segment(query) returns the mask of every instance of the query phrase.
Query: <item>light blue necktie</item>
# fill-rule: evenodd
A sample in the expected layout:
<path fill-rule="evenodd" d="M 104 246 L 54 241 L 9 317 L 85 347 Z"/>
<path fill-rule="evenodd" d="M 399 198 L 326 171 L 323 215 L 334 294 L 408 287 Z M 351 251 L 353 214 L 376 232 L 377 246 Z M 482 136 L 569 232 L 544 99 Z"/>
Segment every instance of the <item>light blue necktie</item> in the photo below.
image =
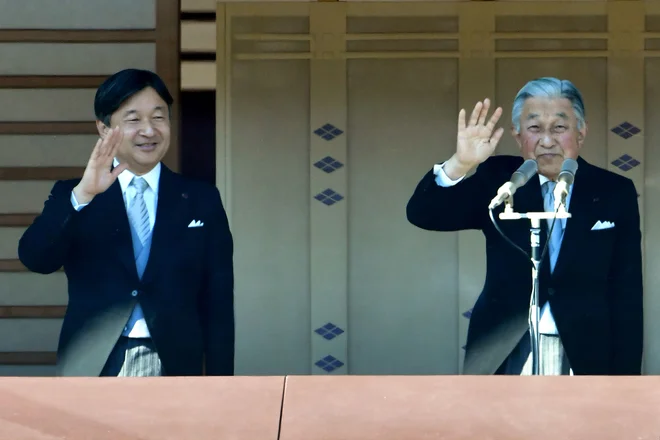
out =
<path fill-rule="evenodd" d="M 149 214 L 143 196 L 144 192 L 149 185 L 142 177 L 134 177 L 130 184 L 137 191 L 127 211 L 130 222 L 136 267 L 140 278 L 141 278 L 148 262 L 151 240 L 151 232 Z"/>
<path fill-rule="evenodd" d="M 564 231 L 564 226 L 563 219 L 547 219 L 548 233 L 550 233 L 550 228 L 553 228 L 548 240 L 551 273 L 553 272 L 556 264 L 560 249 Z M 557 182 L 549 181 L 543 184 L 542 191 L 544 198 L 544 208 L 546 212 L 555 212 L 554 201 L 554 189 Z M 552 224 L 554 220 L 554 228 Z"/>

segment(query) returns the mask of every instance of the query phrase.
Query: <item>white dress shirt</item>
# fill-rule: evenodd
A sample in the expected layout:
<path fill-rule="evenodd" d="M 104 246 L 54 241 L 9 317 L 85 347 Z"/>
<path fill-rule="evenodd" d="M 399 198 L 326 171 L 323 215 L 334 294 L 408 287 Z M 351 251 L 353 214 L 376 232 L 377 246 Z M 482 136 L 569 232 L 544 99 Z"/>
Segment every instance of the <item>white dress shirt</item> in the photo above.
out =
<path fill-rule="evenodd" d="M 548 300 L 543 307 L 541 311 L 541 315 L 539 323 L 539 332 L 543 334 L 552 335 L 558 335 L 558 331 L 550 307 L 550 301 Z M 462 176 L 456 180 L 452 180 L 448 177 L 443 168 L 445 163 L 444 163 L 434 165 L 433 172 L 436 177 L 435 181 L 438 186 L 447 187 L 453 186 L 463 180 L 466 176 Z M 570 198 L 572 191 L 572 186 L 570 186 L 566 202 L 566 208 L 568 209 L 570 202 Z M 550 179 L 539 174 L 540 182 L 541 186 Z M 566 219 L 561 219 L 564 227 Z"/>
<path fill-rule="evenodd" d="M 161 165 L 159 162 L 150 172 L 142 176 L 148 184 L 148 186 L 143 195 L 149 216 L 150 231 L 153 231 L 156 215 L 159 181 L 161 169 Z M 147 338 L 151 336 L 143 314 L 141 307 L 138 302 L 135 307 L 122 333 L 124 336 L 136 338 Z M 135 175 L 128 170 L 124 170 L 118 177 L 126 209 L 129 206 L 135 196 L 136 189 L 129 185 Z M 79 204 L 72 191 L 71 198 L 71 203 L 78 212 L 88 204 Z M 119 164 L 118 160 L 114 159 L 113 163 L 115 167 Z"/>

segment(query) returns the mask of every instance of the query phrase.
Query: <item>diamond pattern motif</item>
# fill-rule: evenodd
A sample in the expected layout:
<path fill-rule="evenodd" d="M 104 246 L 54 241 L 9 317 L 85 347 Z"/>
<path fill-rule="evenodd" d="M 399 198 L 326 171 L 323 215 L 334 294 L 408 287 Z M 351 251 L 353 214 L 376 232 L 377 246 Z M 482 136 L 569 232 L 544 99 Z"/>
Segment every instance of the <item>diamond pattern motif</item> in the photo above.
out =
<path fill-rule="evenodd" d="M 331 173 L 344 166 L 343 164 L 330 156 L 328 156 L 314 163 L 314 166 L 323 171 L 327 173 Z"/>
<path fill-rule="evenodd" d="M 330 141 L 344 133 L 343 131 L 333 125 L 328 123 L 314 131 L 314 134 L 328 141 Z"/>
<path fill-rule="evenodd" d="M 329 206 L 330 206 L 344 199 L 344 197 L 338 193 L 333 190 L 328 188 L 314 197 L 317 200 Z"/>
<path fill-rule="evenodd" d="M 471 317 L 472 311 L 474 309 L 470 309 L 466 311 L 461 315 L 468 319 L 472 318 Z"/>
<path fill-rule="evenodd" d="M 627 171 L 639 165 L 641 163 L 629 155 L 625 154 L 610 163 L 623 171 Z"/>
<path fill-rule="evenodd" d="M 325 325 L 314 330 L 317 334 L 328 340 L 331 340 L 345 332 L 341 328 L 329 322 Z"/>
<path fill-rule="evenodd" d="M 343 367 L 344 363 L 332 356 L 328 355 L 315 363 L 316 366 L 329 373 L 337 369 Z"/>
<path fill-rule="evenodd" d="M 628 139 L 641 132 L 641 129 L 628 122 L 623 122 L 610 130 L 624 139 Z"/>

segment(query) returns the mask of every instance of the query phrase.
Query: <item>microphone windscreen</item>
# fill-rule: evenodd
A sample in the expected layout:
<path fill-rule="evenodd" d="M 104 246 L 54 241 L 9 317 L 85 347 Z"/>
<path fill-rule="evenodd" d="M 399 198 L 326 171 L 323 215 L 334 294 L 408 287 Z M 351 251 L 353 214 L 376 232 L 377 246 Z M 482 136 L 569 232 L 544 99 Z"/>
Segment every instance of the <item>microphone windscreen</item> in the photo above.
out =
<path fill-rule="evenodd" d="M 563 162 L 560 174 L 565 173 L 569 173 L 574 176 L 578 168 L 578 162 L 574 159 L 570 158 L 566 158 Z"/>

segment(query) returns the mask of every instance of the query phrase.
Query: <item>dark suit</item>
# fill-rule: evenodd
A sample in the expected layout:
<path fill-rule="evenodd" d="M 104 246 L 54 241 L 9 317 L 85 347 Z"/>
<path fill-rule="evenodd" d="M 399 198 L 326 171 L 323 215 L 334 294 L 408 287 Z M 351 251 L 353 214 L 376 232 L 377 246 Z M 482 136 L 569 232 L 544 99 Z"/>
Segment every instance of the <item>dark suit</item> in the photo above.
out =
<path fill-rule="evenodd" d="M 19 241 L 18 255 L 21 261 L 30 271 L 47 274 L 57 271 L 63 266 L 68 279 L 69 301 L 58 345 L 58 374 L 66 376 L 99 376 L 137 301 L 141 306 L 154 344 L 158 352 L 166 376 L 190 376 L 203 374 L 204 367 L 206 375 L 234 375 L 233 242 L 219 192 L 215 187 L 187 179 L 162 166 L 159 185 L 157 211 L 149 260 L 141 281 L 137 274 L 129 224 L 120 186 L 118 181 L 78 213 L 71 204 L 71 191 L 80 180 L 57 181 L 41 213 Z M 202 220 L 204 227 L 188 228 L 191 220 Z"/>
<path fill-rule="evenodd" d="M 641 239 L 640 222 L 636 191 L 631 180 L 589 164 L 580 157 L 569 208 L 573 217 L 568 220 L 556 267 L 551 275 L 547 255 L 542 264 L 540 275 L 540 306 L 550 299 L 552 313 L 574 375 L 641 375 L 643 335 Z M 468 333 L 463 374 L 495 374 L 528 329 L 528 315 L 531 290 L 531 261 L 503 239 L 491 223 L 487 206 L 500 187 L 522 163 L 522 158 L 510 156 L 495 156 L 484 162 L 473 175 L 453 186 L 445 188 L 437 185 L 432 170 L 422 178 L 407 206 L 407 215 L 410 222 L 423 229 L 440 231 L 481 230 L 486 237 L 487 270 L 485 284 L 472 312 Z M 514 194 L 514 208 L 517 212 L 544 211 L 539 178 L 536 176 Z M 500 207 L 495 212 L 495 217 L 504 233 L 526 252 L 530 253 L 530 220 L 499 220 Z M 615 228 L 591 231 L 598 220 L 614 222 Z M 545 221 L 543 227 L 541 246 L 545 244 Z"/>

